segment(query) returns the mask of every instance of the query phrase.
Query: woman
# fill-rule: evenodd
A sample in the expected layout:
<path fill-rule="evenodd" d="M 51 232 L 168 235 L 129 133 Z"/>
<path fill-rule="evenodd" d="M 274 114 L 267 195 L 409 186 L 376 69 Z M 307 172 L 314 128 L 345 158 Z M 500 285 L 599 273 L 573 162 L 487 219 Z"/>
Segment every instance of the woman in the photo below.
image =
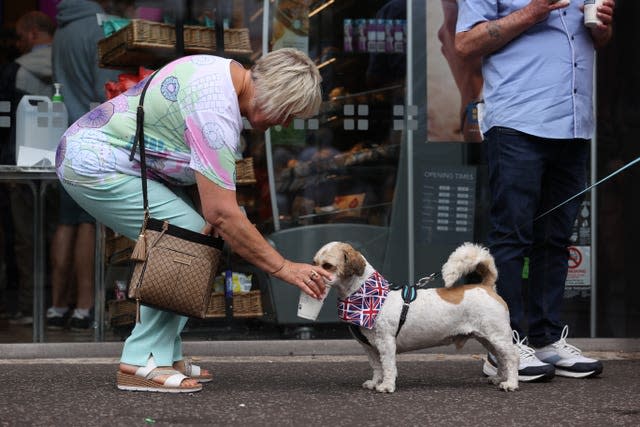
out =
<path fill-rule="evenodd" d="M 259 268 L 317 298 L 325 292 L 324 279 L 331 279 L 331 274 L 318 266 L 288 261 L 266 241 L 238 207 L 235 191 L 235 162 L 244 115 L 254 129 L 262 131 L 274 125 L 288 125 L 293 117 L 310 117 L 317 113 L 321 100 L 319 71 L 305 54 L 293 49 L 279 49 L 259 59 L 250 71 L 232 60 L 206 55 L 183 57 L 163 67 L 153 77 L 144 99 L 146 160 L 148 171 L 148 196 L 151 216 L 167 220 L 180 227 L 220 235 L 233 251 Z M 74 199 L 100 222 L 131 239 L 136 239 L 143 220 L 141 184 L 138 158 L 131 163 L 128 158 L 136 126 L 136 108 L 146 80 L 83 116 L 66 131 L 57 150 L 56 169 L 63 186 Z M 180 334 L 188 318 L 142 306 L 141 319 L 125 342 L 117 379 L 119 388 L 129 390 L 187 392 L 199 391 L 202 387 L 198 382 L 211 381 L 211 373 L 183 361 Z M 202 215 L 196 211 L 179 186 L 197 184 L 202 207 Z"/>

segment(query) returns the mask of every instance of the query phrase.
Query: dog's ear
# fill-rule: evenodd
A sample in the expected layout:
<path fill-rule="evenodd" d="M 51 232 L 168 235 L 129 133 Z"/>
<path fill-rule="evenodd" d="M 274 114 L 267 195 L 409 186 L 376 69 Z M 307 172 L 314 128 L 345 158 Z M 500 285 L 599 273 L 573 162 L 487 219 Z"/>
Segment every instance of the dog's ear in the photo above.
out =
<path fill-rule="evenodd" d="M 344 257 L 344 261 L 342 275 L 343 277 L 360 276 L 364 273 L 364 271 L 366 264 L 364 259 L 360 253 L 352 247 L 347 245 L 343 248 Z"/>

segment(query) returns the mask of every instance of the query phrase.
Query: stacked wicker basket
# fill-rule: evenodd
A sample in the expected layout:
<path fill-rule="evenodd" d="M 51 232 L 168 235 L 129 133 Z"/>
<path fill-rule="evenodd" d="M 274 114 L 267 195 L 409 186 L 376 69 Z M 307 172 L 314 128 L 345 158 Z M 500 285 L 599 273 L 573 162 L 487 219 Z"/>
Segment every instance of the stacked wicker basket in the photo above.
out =
<path fill-rule="evenodd" d="M 262 296 L 260 290 L 256 290 L 243 293 L 233 294 L 232 313 L 234 318 L 255 318 L 263 316 L 262 301 Z M 133 325 L 135 323 L 136 309 L 136 305 L 134 301 L 128 300 L 112 300 L 108 302 L 108 316 L 110 327 L 124 327 Z M 226 303 L 224 293 L 212 293 L 206 316 L 206 318 L 223 318 L 227 315 L 225 309 Z"/>
<path fill-rule="evenodd" d="M 141 65 L 153 67 L 166 63 L 168 59 L 174 56 L 176 48 L 176 37 L 174 25 L 138 19 L 133 19 L 127 26 L 98 42 L 98 52 L 101 67 L 116 68 L 124 68 Z M 206 53 L 213 53 L 216 49 L 216 36 L 214 28 L 186 25 L 183 32 L 184 36 L 184 51 L 189 54 Z M 240 56 L 252 54 L 249 36 L 249 30 L 246 28 L 224 29 L 224 51 L 226 55 Z"/>

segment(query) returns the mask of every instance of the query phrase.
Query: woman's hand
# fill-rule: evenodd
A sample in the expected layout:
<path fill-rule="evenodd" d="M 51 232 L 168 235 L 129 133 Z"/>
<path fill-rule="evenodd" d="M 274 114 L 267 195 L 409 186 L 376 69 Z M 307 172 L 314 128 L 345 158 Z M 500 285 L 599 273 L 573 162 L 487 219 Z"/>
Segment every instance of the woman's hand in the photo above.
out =
<path fill-rule="evenodd" d="M 314 266 L 309 264 L 291 262 L 285 259 L 284 266 L 273 276 L 295 286 L 307 294 L 317 299 L 323 299 L 326 288 L 325 281 L 331 281 L 334 279 L 332 274 L 318 266 Z"/>
<path fill-rule="evenodd" d="M 205 221 L 205 226 L 202 228 L 201 233 L 202 234 L 209 236 L 213 235 L 213 237 L 218 237 L 216 232 L 214 235 L 214 233 L 215 231 L 213 227 L 210 223 L 206 222 Z"/>

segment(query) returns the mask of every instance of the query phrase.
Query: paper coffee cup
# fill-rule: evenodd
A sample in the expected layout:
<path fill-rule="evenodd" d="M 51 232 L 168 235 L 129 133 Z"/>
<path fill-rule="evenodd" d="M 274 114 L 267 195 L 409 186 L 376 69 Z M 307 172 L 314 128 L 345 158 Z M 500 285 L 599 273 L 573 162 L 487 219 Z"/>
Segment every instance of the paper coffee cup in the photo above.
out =
<path fill-rule="evenodd" d="M 310 296 L 303 292 L 300 293 L 297 316 L 302 318 L 315 321 L 317 318 L 331 287 L 326 286 L 325 294 L 321 300 L 316 299 Z"/>
<path fill-rule="evenodd" d="M 597 16 L 597 8 L 601 6 L 604 0 L 584 0 L 584 25 L 590 28 L 596 27 L 602 23 Z"/>

